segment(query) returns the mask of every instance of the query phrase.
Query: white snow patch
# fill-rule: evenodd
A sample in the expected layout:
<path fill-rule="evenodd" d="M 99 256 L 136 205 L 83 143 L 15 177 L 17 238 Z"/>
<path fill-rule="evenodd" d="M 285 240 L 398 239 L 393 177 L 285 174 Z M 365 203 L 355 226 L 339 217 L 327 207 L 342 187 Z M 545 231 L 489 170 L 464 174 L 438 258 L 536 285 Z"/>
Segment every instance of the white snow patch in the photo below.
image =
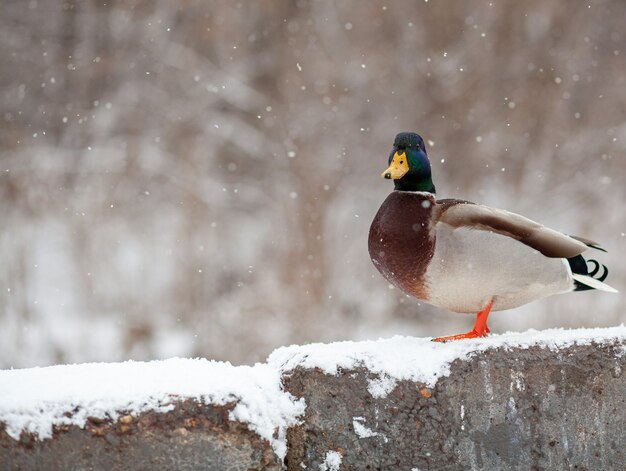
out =
<path fill-rule="evenodd" d="M 457 359 L 467 359 L 476 354 L 487 350 L 499 348 L 509 349 L 536 346 L 553 350 L 577 344 L 608 343 L 618 340 L 626 340 L 626 327 L 622 325 L 617 327 L 588 329 L 553 329 L 541 331 L 531 330 L 521 333 L 510 332 L 481 339 L 475 339 L 444 343 L 433 342 L 427 338 L 416 338 L 400 336 L 374 341 L 353 342 L 349 341 L 326 344 L 313 344 L 302 346 L 283 347 L 276 350 L 269 356 L 268 363 L 281 371 L 290 371 L 297 367 L 312 368 L 319 368 L 326 374 L 337 375 L 340 370 L 351 370 L 362 366 L 379 377 L 369 382 L 368 391 L 375 397 L 383 397 L 390 392 L 398 380 L 408 380 L 423 383 L 428 387 L 433 387 L 439 378 L 449 375 L 451 363 Z"/>
<path fill-rule="evenodd" d="M 61 424 L 84 426 L 89 416 L 116 420 L 121 413 L 136 415 L 148 410 L 167 411 L 174 407 L 173 401 L 190 398 L 209 404 L 222 405 L 235 400 L 237 404 L 230 414 L 231 420 L 247 423 L 251 429 L 270 442 L 281 460 L 286 452 L 286 427 L 298 422 L 298 416 L 304 413 L 305 405 L 303 399 L 298 400 L 282 390 L 279 371 L 265 364 L 235 367 L 229 363 L 197 359 L 174 359 L 149 362 L 101 363 L 57 366 L 17 370 L 0 370 L 0 421 L 6 424 L 6 432 L 17 440 L 22 431 L 34 433 L 41 439 L 52 437 L 52 426 Z M 275 429 L 279 434 L 274 437 Z"/>
<path fill-rule="evenodd" d="M 382 398 L 387 396 L 395 387 L 397 383 L 396 379 L 383 373 L 379 378 L 372 379 L 368 381 L 368 390 L 372 397 L 377 398 Z"/>
<path fill-rule="evenodd" d="M 464 419 L 465 415 L 465 408 L 463 404 L 461 404 L 460 407 L 461 428 L 461 430 L 465 430 L 465 423 Z"/>
<path fill-rule="evenodd" d="M 319 465 L 319 471 L 339 471 L 342 460 L 342 456 L 339 452 L 335 451 L 328 451 L 326 454 L 325 461 Z"/>
<path fill-rule="evenodd" d="M 378 436 L 378 432 L 375 432 L 369 428 L 364 425 L 365 419 L 364 417 L 353 417 L 353 427 L 356 435 L 360 438 L 368 438 Z"/>

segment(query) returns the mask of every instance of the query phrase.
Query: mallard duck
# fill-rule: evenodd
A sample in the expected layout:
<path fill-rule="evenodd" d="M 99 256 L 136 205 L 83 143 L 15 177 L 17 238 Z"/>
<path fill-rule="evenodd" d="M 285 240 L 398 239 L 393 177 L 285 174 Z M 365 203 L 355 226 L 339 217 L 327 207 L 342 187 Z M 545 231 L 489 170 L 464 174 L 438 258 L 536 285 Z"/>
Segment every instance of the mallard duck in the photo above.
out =
<path fill-rule="evenodd" d="M 460 313 L 478 313 L 473 330 L 464 334 L 435 338 L 435 342 L 484 337 L 490 332 L 486 322 L 490 312 L 514 308 L 553 294 L 593 289 L 614 292 L 618 292 L 603 282 L 609 270 L 595 260 L 587 260 L 580 254 L 590 248 L 605 251 L 596 243 L 584 238 L 565 235 L 515 213 L 458 199 L 436 199 L 430 164 L 422 137 L 415 133 L 405 132 L 397 135 L 388 159 L 388 168 L 382 172 L 382 177 L 393 180 L 395 189 L 382 204 L 371 225 L 368 244 L 371 258 L 375 266 L 386 279 L 407 294 L 437 307 Z"/>

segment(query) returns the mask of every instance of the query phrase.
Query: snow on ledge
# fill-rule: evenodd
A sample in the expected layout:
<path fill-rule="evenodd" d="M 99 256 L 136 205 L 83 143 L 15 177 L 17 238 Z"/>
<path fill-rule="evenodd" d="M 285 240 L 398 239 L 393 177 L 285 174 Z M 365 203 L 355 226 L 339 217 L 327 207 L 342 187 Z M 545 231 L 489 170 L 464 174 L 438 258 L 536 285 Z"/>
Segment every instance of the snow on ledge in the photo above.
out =
<path fill-rule="evenodd" d="M 268 364 L 284 373 L 299 367 L 310 368 L 319 368 L 327 374 L 336 375 L 340 369 L 348 370 L 363 366 L 380 377 L 370 381 L 368 389 L 373 397 L 384 397 L 394 389 L 398 380 L 409 380 L 422 383 L 432 388 L 440 377 L 449 375 L 451 363 L 457 359 L 470 358 L 473 354 L 496 348 L 527 348 L 533 346 L 538 346 L 554 350 L 577 344 L 602 344 L 626 341 L 626 326 L 622 325 L 617 327 L 588 329 L 553 329 L 541 331 L 531 330 L 521 333 L 510 332 L 485 338 L 443 343 L 432 342 L 430 338 L 419 338 L 399 336 L 375 341 L 343 342 L 284 347 L 275 350 L 268 358 Z"/>
<path fill-rule="evenodd" d="M 235 367 L 229 363 L 196 359 L 174 359 L 148 362 L 98 363 L 0 371 L 0 422 L 5 422 L 7 433 L 17 441 L 22 431 L 34 433 L 40 439 L 51 438 L 53 425 L 75 425 L 84 427 L 89 416 L 117 420 L 119 414 L 127 412 L 136 415 L 149 410 L 164 412 L 174 409 L 174 400 L 193 398 L 207 404 L 223 405 L 234 400 L 237 404 L 230 414 L 231 420 L 248 423 L 249 427 L 271 443 L 277 455 L 282 459 L 286 452 L 286 431 L 304 411 L 304 400 L 297 400 L 282 390 L 279 372 L 265 364 Z M 279 431 L 278 439 L 272 436 L 277 427 Z"/>
<path fill-rule="evenodd" d="M 459 358 L 468 358 L 476 353 L 495 348 L 524 348 L 535 346 L 557 349 L 575 344 L 626 343 L 626 326 L 612 328 L 533 331 L 495 335 L 482 339 L 461 341 L 444 344 L 432 342 L 428 339 L 397 336 L 389 339 L 282 347 L 272 353 L 265 364 L 235 367 L 228 363 L 197 359 L 174 359 L 149 362 L 99 363 L 0 371 L 0 419 L 11 437 L 18 439 L 22 431 L 34 433 L 41 439 L 51 437 L 53 425 L 76 425 L 84 428 L 88 416 L 116 420 L 121 413 L 139 414 L 149 410 L 166 412 L 172 409 L 175 401 L 192 398 L 207 404 L 222 405 L 236 400 L 236 406 L 229 415 L 232 420 L 247 423 L 251 429 L 270 442 L 281 460 L 286 454 L 286 430 L 304 414 L 305 404 L 282 389 L 281 376 L 297 367 L 318 368 L 329 374 L 337 374 L 340 369 L 367 368 L 379 377 L 369 382 L 369 392 L 375 397 L 382 397 L 392 391 L 398 380 L 412 380 L 433 387 L 438 378 L 449 374 L 450 363 Z M 334 465 L 337 457 L 333 456 L 328 466 Z M 626 346 L 619 352 L 626 355 Z M 274 437 L 276 428 L 280 432 Z"/>

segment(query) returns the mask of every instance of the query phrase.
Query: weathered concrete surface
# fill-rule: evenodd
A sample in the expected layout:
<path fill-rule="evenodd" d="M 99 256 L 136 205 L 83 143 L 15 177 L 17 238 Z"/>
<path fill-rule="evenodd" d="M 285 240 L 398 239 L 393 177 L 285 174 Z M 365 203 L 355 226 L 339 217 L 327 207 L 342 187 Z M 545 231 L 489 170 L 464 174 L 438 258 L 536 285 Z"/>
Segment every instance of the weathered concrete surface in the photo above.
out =
<path fill-rule="evenodd" d="M 612 343 L 576 345 L 553 350 L 539 346 L 506 349 L 496 348 L 474 353 L 473 358 L 454 361 L 449 376 L 440 378 L 432 389 L 411 381 L 401 381 L 384 397 L 373 397 L 367 388 L 376 375 L 363 367 L 342 371 L 336 376 L 299 366 L 283 374 L 284 388 L 297 397 L 304 397 L 307 405 L 304 421 L 288 431 L 287 469 L 319 469 L 330 450 L 342 454 L 341 470 L 381 469 L 386 470 L 626 470 L 626 344 L 624 340 Z M 228 420 L 235 403 L 219 406 L 181 399 L 169 413 L 147 412 L 135 417 L 124 415 L 115 422 L 91 419 L 83 430 L 75 426 L 55 427 L 53 438 L 41 441 L 24 432 L 19 442 L 9 437 L 0 423 L 0 470 L 142 470 L 165 469 L 188 470 L 278 470 L 283 466 L 268 443 L 242 423 Z"/>
<path fill-rule="evenodd" d="M 166 413 L 147 412 L 137 417 L 123 416 L 115 423 L 92 419 L 83 430 L 75 426 L 55 428 L 53 438 L 41 441 L 24 433 L 18 442 L 8 436 L 4 430 L 0 430 L 0 470 L 34 470 L 51 471 L 60 470 L 214 470 L 278 470 L 281 466 L 269 443 L 247 428 L 245 424 L 228 420 L 228 414 L 235 404 L 221 406 L 200 404 L 190 399 L 177 404 L 174 410 Z"/>
<path fill-rule="evenodd" d="M 284 377 L 285 388 L 293 394 L 307 400 L 306 418 L 302 425 L 290 429 L 287 462 L 290 470 L 318 469 L 330 449 L 342 454 L 341 469 L 464 470 L 611 470 L 626 469 L 626 358 L 623 345 L 604 346 L 585 345 L 569 347 L 554 352 L 540 346 L 527 349 L 493 350 L 478 354 L 470 361 L 456 360 L 448 377 L 441 378 L 432 391 L 419 384 L 403 381 L 385 398 L 374 399 L 366 388 L 373 375 L 365 369 L 344 371 L 337 376 L 324 375 L 320 370 L 296 369 Z"/>

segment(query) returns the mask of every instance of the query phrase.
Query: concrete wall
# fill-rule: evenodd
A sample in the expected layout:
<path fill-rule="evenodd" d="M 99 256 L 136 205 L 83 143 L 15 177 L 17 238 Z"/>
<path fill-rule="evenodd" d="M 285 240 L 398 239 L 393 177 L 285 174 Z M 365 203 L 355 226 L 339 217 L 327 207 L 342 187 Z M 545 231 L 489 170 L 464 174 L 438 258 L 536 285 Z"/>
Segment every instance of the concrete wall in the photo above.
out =
<path fill-rule="evenodd" d="M 146 470 L 224 470 L 243 471 L 251 469 L 278 470 L 280 465 L 269 443 L 250 431 L 245 424 L 228 420 L 228 414 L 235 404 L 221 406 L 200 404 L 192 400 L 177 403 L 175 409 L 167 413 L 148 412 L 136 417 L 124 415 L 116 422 L 104 421 L 92 418 L 84 429 L 73 426 L 56 428 L 52 439 L 39 441 L 24 433 L 19 442 L 12 439 L 4 432 L 0 431 L 0 470 Z"/>
<path fill-rule="evenodd" d="M 303 422 L 288 431 L 288 452 L 284 463 L 280 463 L 268 442 L 249 431 L 246 425 L 228 420 L 228 412 L 233 406 L 200 405 L 190 400 L 179 402 L 174 410 L 165 414 L 145 413 L 138 417 L 123 416 L 116 422 L 90 421 L 85 429 L 74 427 L 56 428 L 54 438 L 41 442 L 26 434 L 17 442 L 0 429 L 0 469 L 47 470 L 86 469 L 281 469 L 335 469 L 333 463 L 341 462 L 338 469 L 466 470 L 493 469 L 561 469 L 612 470 L 623 469 L 626 462 L 626 345 L 624 340 L 601 344 L 574 345 L 553 351 L 543 347 L 492 349 L 453 363 L 449 376 L 440 379 L 432 389 L 411 381 L 400 381 L 386 397 L 375 398 L 368 391 L 368 385 L 375 375 L 364 368 L 340 371 L 337 375 L 324 374 L 321 370 L 298 367 L 283 376 L 284 388 L 296 396 L 306 398 L 307 408 Z M 329 451 L 337 459 L 328 461 Z"/>
<path fill-rule="evenodd" d="M 540 348 L 489 351 L 468 361 L 456 360 L 449 377 L 440 379 L 433 390 L 404 380 L 384 399 L 374 399 L 367 391 L 368 370 L 344 371 L 338 377 L 327 376 L 313 370 L 296 370 L 286 380 L 287 389 L 307 400 L 306 419 L 302 425 L 291 430 L 288 457 L 289 468 L 296 470 L 302 462 L 309 469 L 317 469 L 328 450 L 338 450 L 343 456 L 341 469 L 389 469 L 451 470 L 557 469 L 615 470 L 626 468 L 626 378 L 623 373 L 626 363 L 623 349 L 587 345 L 571 347 L 555 352 Z M 355 422 L 371 430 L 371 434 L 361 430 L 360 439 Z"/>

